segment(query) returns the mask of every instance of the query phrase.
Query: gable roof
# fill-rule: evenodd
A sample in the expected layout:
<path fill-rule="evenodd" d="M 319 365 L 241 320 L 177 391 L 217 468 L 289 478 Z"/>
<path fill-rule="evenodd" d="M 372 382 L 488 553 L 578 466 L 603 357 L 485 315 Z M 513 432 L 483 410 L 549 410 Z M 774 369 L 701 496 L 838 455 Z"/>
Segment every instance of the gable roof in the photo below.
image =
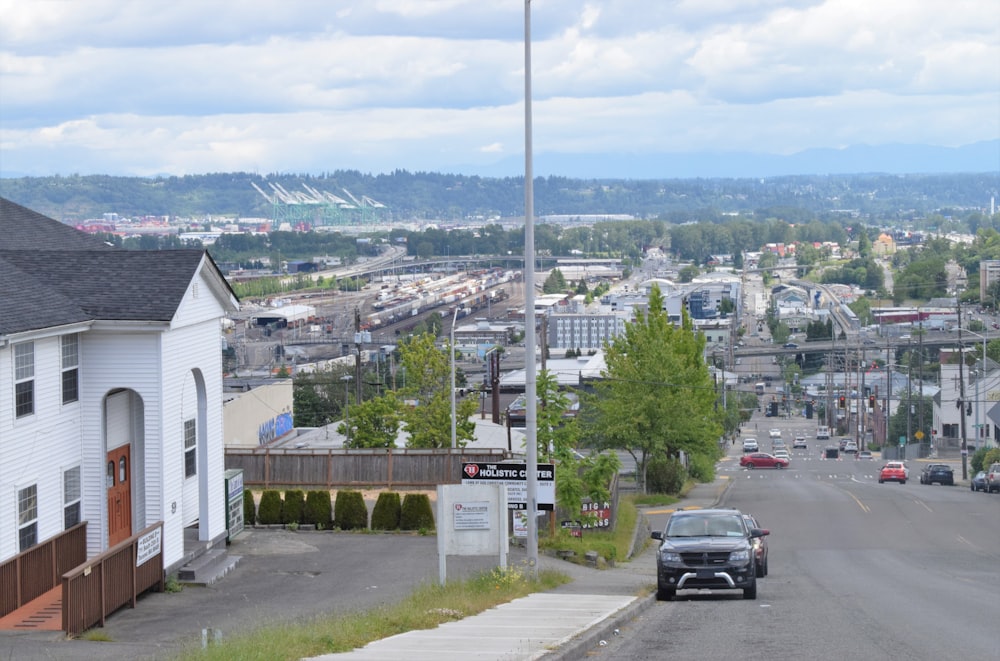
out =
<path fill-rule="evenodd" d="M 42 215 L 0 198 L 0 287 L 0 335 L 97 320 L 167 322 L 173 318 L 195 274 L 206 264 L 216 275 L 214 282 L 225 289 L 224 295 L 236 299 L 208 254 L 202 250 L 133 251 L 111 248 L 95 238 Z M 16 239 L 8 240 L 16 232 Z"/>
<path fill-rule="evenodd" d="M 31 250 L 42 248 L 53 250 L 111 250 L 115 249 L 98 238 L 8 200 L 0 196 L 0 250 Z"/>

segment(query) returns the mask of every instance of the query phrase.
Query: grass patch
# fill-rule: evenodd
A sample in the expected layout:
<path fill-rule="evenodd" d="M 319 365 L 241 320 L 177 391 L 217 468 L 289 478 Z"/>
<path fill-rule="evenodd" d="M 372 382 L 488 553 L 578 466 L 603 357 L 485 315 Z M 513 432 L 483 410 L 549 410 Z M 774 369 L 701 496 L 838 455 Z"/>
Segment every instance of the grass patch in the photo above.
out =
<path fill-rule="evenodd" d="M 245 634 L 238 634 L 206 649 L 196 649 L 177 657 L 183 661 L 191 660 L 228 661 L 232 659 L 270 661 L 295 660 L 316 655 L 349 651 L 376 640 L 413 630 L 433 628 L 442 623 L 474 615 L 498 605 L 535 592 L 548 590 L 569 581 L 568 577 L 558 572 L 541 571 L 537 581 L 529 580 L 520 567 L 511 567 L 505 570 L 498 568 L 463 581 L 450 582 L 445 585 L 423 585 L 402 602 L 362 612 L 317 618 L 301 623 L 283 623 L 267 626 Z"/>
<path fill-rule="evenodd" d="M 550 535 L 539 540 L 539 548 L 554 552 L 573 551 L 570 561 L 579 563 L 585 562 L 584 554 L 588 551 L 597 551 L 605 560 L 614 561 L 627 559 L 631 549 L 638 513 L 634 496 L 620 498 L 615 529 L 610 531 L 585 529 L 582 537 L 572 537 L 567 530 L 558 529 L 554 536 Z"/>
<path fill-rule="evenodd" d="M 78 638 L 84 640 L 95 642 L 113 642 L 113 640 L 109 634 L 102 629 L 94 628 L 93 629 L 89 629 L 81 634 Z"/>
<path fill-rule="evenodd" d="M 680 501 L 680 497 L 663 494 L 642 494 L 628 497 L 638 507 L 659 507 L 673 505 Z M 686 483 L 685 488 L 691 490 Z"/>

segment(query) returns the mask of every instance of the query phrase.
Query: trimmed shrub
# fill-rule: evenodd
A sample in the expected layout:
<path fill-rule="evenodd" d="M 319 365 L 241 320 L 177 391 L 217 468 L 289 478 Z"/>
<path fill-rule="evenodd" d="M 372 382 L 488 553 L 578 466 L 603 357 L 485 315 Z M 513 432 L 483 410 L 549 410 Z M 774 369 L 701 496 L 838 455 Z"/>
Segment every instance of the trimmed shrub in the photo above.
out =
<path fill-rule="evenodd" d="M 306 492 L 305 510 L 304 515 L 305 523 L 309 524 L 313 524 L 319 529 L 329 528 L 332 520 L 332 504 L 330 495 L 328 491 L 313 490 Z"/>
<path fill-rule="evenodd" d="M 671 494 L 679 494 L 686 480 L 687 474 L 680 462 L 673 458 L 657 457 L 649 461 L 646 471 L 646 487 L 648 493 Z"/>
<path fill-rule="evenodd" d="M 277 490 L 272 490 L 268 489 L 263 491 L 258 508 L 257 519 L 260 524 L 267 525 L 277 524 L 281 523 L 282 509 L 282 500 L 280 494 Z"/>
<path fill-rule="evenodd" d="M 401 510 L 401 501 L 398 492 L 380 492 L 372 513 L 371 524 L 371 530 L 396 530 L 400 528 Z"/>
<path fill-rule="evenodd" d="M 256 507 L 252 492 L 248 490 L 244 490 L 243 495 L 243 508 L 244 526 L 253 526 L 256 522 Z"/>
<path fill-rule="evenodd" d="M 282 512 L 282 523 L 287 524 L 296 524 L 303 523 L 305 496 L 303 490 L 289 490 L 284 493 L 284 502 Z"/>
<path fill-rule="evenodd" d="M 334 524 L 342 530 L 366 529 L 368 522 L 368 512 L 361 492 L 345 490 L 337 492 L 334 510 Z"/>
<path fill-rule="evenodd" d="M 400 529 L 412 531 L 419 530 L 435 530 L 435 523 L 429 497 L 425 494 L 406 494 L 402 500 L 400 519 Z"/>

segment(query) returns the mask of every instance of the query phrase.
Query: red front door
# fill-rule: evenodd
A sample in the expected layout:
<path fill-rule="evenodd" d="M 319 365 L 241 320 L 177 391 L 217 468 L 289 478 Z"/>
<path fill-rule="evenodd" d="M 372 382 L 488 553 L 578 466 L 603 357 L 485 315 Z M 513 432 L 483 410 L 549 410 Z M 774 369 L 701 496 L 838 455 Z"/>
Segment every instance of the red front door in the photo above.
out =
<path fill-rule="evenodd" d="M 130 537 L 132 533 L 130 476 L 131 469 L 130 460 L 130 446 L 126 445 L 113 450 L 108 453 L 106 468 L 106 482 L 108 502 L 109 548 Z"/>

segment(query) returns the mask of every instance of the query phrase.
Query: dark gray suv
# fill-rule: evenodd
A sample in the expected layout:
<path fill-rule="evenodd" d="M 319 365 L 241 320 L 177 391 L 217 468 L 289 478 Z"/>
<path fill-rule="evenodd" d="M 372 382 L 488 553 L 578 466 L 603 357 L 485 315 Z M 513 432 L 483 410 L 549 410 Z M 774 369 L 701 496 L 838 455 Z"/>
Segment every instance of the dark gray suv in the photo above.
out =
<path fill-rule="evenodd" d="M 664 531 L 654 531 L 651 536 L 661 542 L 657 554 L 657 599 L 669 601 L 680 589 L 741 589 L 745 599 L 756 599 L 757 560 L 751 541 L 770 534 L 768 530 L 746 527 L 742 513 L 734 509 L 706 509 L 674 512 L 669 518 Z"/>

